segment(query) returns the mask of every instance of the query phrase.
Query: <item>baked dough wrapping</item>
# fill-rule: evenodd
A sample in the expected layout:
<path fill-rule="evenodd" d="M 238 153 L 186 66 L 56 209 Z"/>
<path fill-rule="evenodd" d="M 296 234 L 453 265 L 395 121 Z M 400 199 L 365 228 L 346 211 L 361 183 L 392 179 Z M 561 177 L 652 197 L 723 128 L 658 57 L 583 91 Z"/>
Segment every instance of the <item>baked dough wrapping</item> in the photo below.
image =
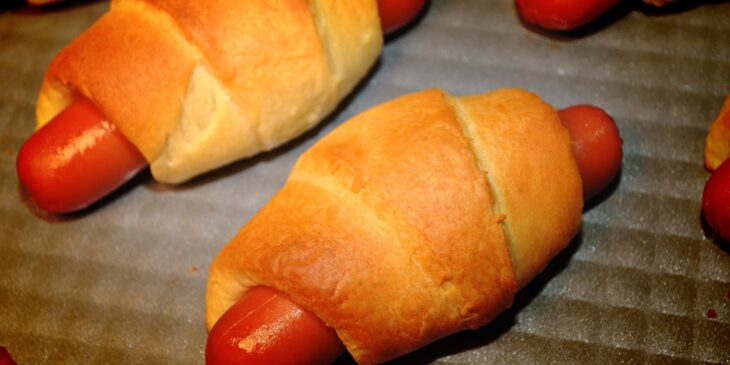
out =
<path fill-rule="evenodd" d="M 219 0 L 209 1 L 179 0 L 112 0 L 110 10 L 59 54 L 51 63 L 42 83 L 36 111 L 38 128 L 58 114 L 79 94 L 90 98 L 149 161 L 154 179 L 168 183 L 183 182 L 196 175 L 239 159 L 272 149 L 309 129 L 330 112 L 367 72 L 379 55 L 383 40 L 375 0 L 253 0 Z"/>
<path fill-rule="evenodd" d="M 402 97 L 370 109 L 335 129 L 300 157 L 283 187 L 217 256 L 211 266 L 206 297 L 208 328 L 212 327 L 221 315 L 251 287 L 264 284 L 282 291 L 335 329 L 353 358 L 361 364 L 381 363 L 455 332 L 484 325 L 511 304 L 516 290 L 526 285 L 579 231 L 583 203 L 581 182 L 567 130 L 563 128 L 555 110 L 532 93 L 517 89 L 506 89 L 475 96 L 455 97 L 433 88 Z"/>
<path fill-rule="evenodd" d="M 710 127 L 708 134 L 706 138 L 704 154 L 706 168 L 711 171 L 716 170 L 730 155 L 730 94 L 725 99 L 720 111 Z"/>

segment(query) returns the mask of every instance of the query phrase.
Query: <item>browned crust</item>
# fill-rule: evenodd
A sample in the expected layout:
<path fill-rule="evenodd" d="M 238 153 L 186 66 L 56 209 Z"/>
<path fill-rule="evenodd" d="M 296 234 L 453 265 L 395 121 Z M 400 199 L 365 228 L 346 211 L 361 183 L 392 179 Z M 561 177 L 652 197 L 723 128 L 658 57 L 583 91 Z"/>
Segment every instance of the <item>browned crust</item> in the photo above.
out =
<path fill-rule="evenodd" d="M 705 161 L 705 165 L 708 170 L 713 171 L 717 169 L 730 155 L 730 94 L 725 99 L 720 111 L 710 127 L 706 140 L 704 153 Z"/>
<path fill-rule="evenodd" d="M 274 148 L 309 129 L 336 106 L 375 61 L 381 48 L 382 40 L 375 0 L 361 0 L 344 3 L 327 0 L 248 1 L 230 0 L 202 1 L 158 0 L 118 0 L 113 2 L 111 10 L 63 51 L 51 64 L 44 80 L 37 109 L 39 126 L 43 124 L 64 108 L 73 98 L 73 92 L 89 97 L 144 155 L 151 164 L 153 176 L 163 182 L 178 183 L 200 173 L 261 151 Z M 193 88 L 191 81 L 195 70 L 200 78 Z M 345 15 L 352 10 L 358 11 L 356 15 Z"/>
<path fill-rule="evenodd" d="M 576 232 L 581 210 L 563 208 L 563 203 L 531 194 L 541 189 L 546 197 L 563 196 L 570 202 L 581 199 L 580 182 L 573 157 L 557 152 L 553 158 L 540 158 L 538 154 L 570 150 L 570 143 L 553 110 L 531 94 L 516 90 L 487 94 L 455 102 L 439 90 L 429 90 L 395 99 L 359 115 L 329 134 L 300 158 L 283 189 L 238 234 L 213 262 L 206 297 L 209 328 L 235 300 L 253 285 L 268 285 L 284 291 L 336 330 L 349 351 L 360 364 L 379 363 L 416 349 L 453 332 L 486 324 L 511 303 L 517 284 L 505 232 L 519 239 L 531 239 L 518 247 L 536 246 L 533 256 L 542 255 L 541 269 L 552 256 L 558 239 L 563 248 Z M 493 142 L 505 158 L 484 160 L 485 150 L 470 132 L 482 128 L 511 129 L 501 123 L 521 123 L 494 115 L 504 108 L 522 109 L 505 115 L 529 118 L 524 122 L 547 128 L 539 135 L 550 140 L 533 150 L 520 145 L 526 137 L 493 132 Z M 507 228 L 491 192 L 502 194 L 513 185 L 519 190 L 501 199 L 507 220 L 519 221 L 524 206 L 554 204 L 548 210 L 536 207 L 542 215 L 558 211 L 555 218 L 527 213 L 528 223 Z M 502 177 L 525 179 L 544 177 L 554 179 L 510 182 L 503 189 L 490 187 L 493 169 L 511 157 L 515 158 Z M 533 168 L 532 157 L 544 164 L 539 169 L 569 168 L 566 176 L 516 171 Z M 463 108 L 470 112 L 494 101 L 496 110 L 486 110 L 482 117 L 457 111 Z M 530 225 L 543 236 L 521 234 Z M 514 202 L 524 190 L 531 201 Z M 538 117 L 547 117 L 544 123 L 532 120 Z M 488 140 L 488 135 L 475 137 Z"/>
<path fill-rule="evenodd" d="M 60 82 L 70 89 L 91 99 L 99 108 L 140 150 L 149 161 L 153 160 L 162 150 L 166 136 L 176 125 L 179 113 L 180 97 L 184 92 L 189 74 L 195 62 L 195 57 L 187 43 L 169 21 L 160 21 L 156 14 L 137 11 L 133 8 L 119 6 L 108 12 L 89 29 L 78 37 L 53 60 L 45 76 L 43 94 L 46 87 L 53 87 Z"/>

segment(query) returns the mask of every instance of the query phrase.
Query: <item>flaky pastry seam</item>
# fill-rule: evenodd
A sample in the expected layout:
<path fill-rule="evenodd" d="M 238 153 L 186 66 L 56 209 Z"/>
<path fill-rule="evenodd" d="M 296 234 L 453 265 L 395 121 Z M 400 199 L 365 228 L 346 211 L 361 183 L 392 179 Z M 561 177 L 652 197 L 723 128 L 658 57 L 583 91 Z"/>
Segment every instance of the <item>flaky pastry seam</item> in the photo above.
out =
<path fill-rule="evenodd" d="M 464 109 L 458 97 L 445 94 L 445 100 L 447 104 L 451 106 L 454 111 L 455 117 L 461 129 L 462 134 L 470 147 L 470 150 L 476 162 L 477 168 L 484 176 L 487 190 L 492 202 L 491 207 L 491 215 L 497 219 L 506 241 L 509 254 L 512 265 L 513 275 L 517 276 L 516 268 L 518 264 L 516 261 L 513 246 L 513 239 L 510 227 L 505 222 L 507 216 L 504 204 L 501 200 L 490 178 L 489 173 L 492 170 L 487 160 L 484 156 L 485 149 L 482 145 L 483 141 L 479 138 L 474 126 L 476 123 Z M 494 224 L 487 219 L 488 214 L 483 215 L 486 224 Z"/>
<path fill-rule="evenodd" d="M 212 78 L 214 83 L 223 86 L 225 85 L 210 62 L 205 54 L 201 51 L 201 47 L 195 39 L 190 37 L 177 20 L 167 12 L 144 1 L 136 0 L 117 0 L 112 2 L 110 11 L 118 7 L 124 6 L 129 11 L 148 12 L 156 14 L 170 24 L 177 32 L 180 37 L 187 40 L 186 46 L 195 57 L 196 61 L 187 76 L 188 80 L 186 90 L 184 94 L 179 96 L 178 101 L 180 104 L 180 114 L 177 118 L 175 125 L 165 136 L 160 153 L 149 161 L 152 164 L 164 155 L 169 146 L 170 140 L 180 129 L 184 128 L 183 123 L 183 115 L 185 107 L 183 100 L 187 99 L 191 83 L 190 79 L 197 68 L 201 66 L 210 71 L 208 75 Z M 239 110 L 244 110 L 232 96 L 226 87 L 221 87 L 220 90 L 231 103 Z M 256 142 L 259 147 L 262 145 L 260 133 L 258 128 L 253 128 L 256 134 Z M 206 123 L 207 128 L 210 123 Z"/>

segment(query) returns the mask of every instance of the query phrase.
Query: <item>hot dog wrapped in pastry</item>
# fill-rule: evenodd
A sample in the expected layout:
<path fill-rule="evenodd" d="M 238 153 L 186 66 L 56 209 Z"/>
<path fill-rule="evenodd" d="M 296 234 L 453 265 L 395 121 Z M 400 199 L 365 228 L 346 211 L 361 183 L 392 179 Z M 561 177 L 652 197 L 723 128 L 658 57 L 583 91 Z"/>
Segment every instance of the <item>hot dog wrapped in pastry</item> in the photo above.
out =
<path fill-rule="evenodd" d="M 92 140 L 110 130 L 118 130 L 143 156 L 156 180 L 166 183 L 181 183 L 199 174 L 239 159 L 274 148 L 306 131 L 327 115 L 367 72 L 379 55 L 383 40 L 376 0 L 334 1 L 330 0 L 243 1 L 115 0 L 107 13 L 59 54 L 50 65 L 43 81 L 37 105 L 37 128 L 41 127 L 81 99 L 88 99 L 109 121 L 108 125 L 88 134 Z M 35 180 L 51 178 L 27 177 L 43 167 L 24 167 L 43 157 L 24 157 L 18 161 L 20 181 L 33 193 Z M 68 153 L 85 153 L 83 145 Z M 56 149 L 65 148 L 62 142 L 56 142 Z M 84 144 L 75 140 L 66 144 Z"/>
<path fill-rule="evenodd" d="M 361 113 L 332 132 L 300 157 L 284 186 L 217 256 L 211 266 L 206 297 L 208 327 L 212 329 L 227 310 L 254 288 L 269 287 L 279 291 L 330 327 L 359 364 L 381 363 L 460 330 L 483 326 L 511 304 L 515 293 L 540 272 L 580 229 L 584 192 L 578 165 L 573 155 L 570 136 L 555 110 L 532 93 L 517 89 L 500 90 L 476 96 L 458 97 L 433 89 L 404 96 Z M 265 351 L 251 340 L 262 336 L 253 329 L 252 334 L 219 340 L 247 352 Z M 209 364 L 230 363 L 217 359 L 208 339 Z"/>
<path fill-rule="evenodd" d="M 51 64 L 44 79 L 37 106 L 37 124 L 41 126 L 62 110 L 79 94 L 89 98 L 142 153 L 150 164 L 153 177 L 162 182 L 175 183 L 243 157 L 273 148 L 307 130 L 333 109 L 367 71 L 379 54 L 382 40 L 375 0 L 341 2 L 335 1 L 184 1 L 162 0 L 151 1 L 119 0 L 112 2 L 110 11 L 58 55 Z"/>

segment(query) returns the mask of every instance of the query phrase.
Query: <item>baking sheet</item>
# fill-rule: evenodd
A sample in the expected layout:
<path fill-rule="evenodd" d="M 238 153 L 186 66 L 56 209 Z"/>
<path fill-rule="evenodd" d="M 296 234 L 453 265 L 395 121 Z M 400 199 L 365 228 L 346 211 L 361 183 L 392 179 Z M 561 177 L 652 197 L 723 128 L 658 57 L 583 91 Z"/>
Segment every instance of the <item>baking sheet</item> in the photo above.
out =
<path fill-rule="evenodd" d="M 373 105 L 408 92 L 436 85 L 456 94 L 470 94 L 512 85 L 533 90 L 558 108 L 582 102 L 600 105 L 615 117 L 623 137 L 625 155 L 621 177 L 610 193 L 588 207 L 582 232 L 534 283 L 518 294 L 513 307 L 483 329 L 456 334 L 394 362 L 402 364 L 659 363 L 730 363 L 730 257 L 728 249 L 706 238 L 700 222 L 700 196 L 708 174 L 701 165 L 705 133 L 730 88 L 730 3 L 688 1 L 692 5 L 670 12 L 650 12 L 634 6 L 620 7 L 599 25 L 578 36 L 553 38 L 523 28 L 509 0 L 436 0 L 418 26 L 388 42 L 378 65 L 351 97 L 317 129 L 275 151 L 221 169 L 177 188 L 157 184 L 147 172 L 88 212 L 63 218 L 45 216 L 29 208 L 19 189 L 14 164 L 18 149 L 32 131 L 35 99 L 46 65 L 66 43 L 87 27 L 109 6 L 95 1 L 44 12 L 17 9 L 0 13 L 0 342 L 20 364 L 200 364 L 205 360 L 204 294 L 207 271 L 214 255 L 283 183 L 296 158 L 318 139 L 353 115 Z"/>

